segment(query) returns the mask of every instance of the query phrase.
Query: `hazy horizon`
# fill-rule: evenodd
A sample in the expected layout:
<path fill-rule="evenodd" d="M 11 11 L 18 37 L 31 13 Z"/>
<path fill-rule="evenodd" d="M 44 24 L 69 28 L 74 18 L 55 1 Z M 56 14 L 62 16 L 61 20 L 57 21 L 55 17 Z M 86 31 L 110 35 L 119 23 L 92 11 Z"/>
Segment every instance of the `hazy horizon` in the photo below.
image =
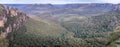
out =
<path fill-rule="evenodd" d="M 26 0 L 18 0 L 20 1 L 16 0 L 1 0 L 0 3 L 3 4 L 69 4 L 82 3 L 109 3 L 116 4 L 120 3 L 120 0 L 28 0 L 30 1 Z"/>

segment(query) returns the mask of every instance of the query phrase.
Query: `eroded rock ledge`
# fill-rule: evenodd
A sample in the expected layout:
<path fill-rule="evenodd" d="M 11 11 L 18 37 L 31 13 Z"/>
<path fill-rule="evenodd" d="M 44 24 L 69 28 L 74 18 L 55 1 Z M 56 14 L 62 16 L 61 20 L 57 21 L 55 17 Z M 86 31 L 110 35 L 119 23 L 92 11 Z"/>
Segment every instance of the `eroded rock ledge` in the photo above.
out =
<path fill-rule="evenodd" d="M 28 17 L 27 17 L 25 13 L 21 12 L 19 12 L 17 8 L 12 8 L 6 7 L 8 8 L 2 7 L 5 9 L 0 9 L 0 32 L 2 37 L 6 37 L 8 34 L 9 33 L 15 30 L 19 29 L 19 27 L 23 24 L 21 23 L 25 22 Z"/>

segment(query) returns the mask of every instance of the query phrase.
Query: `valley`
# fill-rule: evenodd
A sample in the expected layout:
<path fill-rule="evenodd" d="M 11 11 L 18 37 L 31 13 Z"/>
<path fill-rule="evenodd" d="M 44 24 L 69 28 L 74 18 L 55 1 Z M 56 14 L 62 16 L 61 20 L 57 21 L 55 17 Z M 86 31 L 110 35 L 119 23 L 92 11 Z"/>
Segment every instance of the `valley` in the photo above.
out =
<path fill-rule="evenodd" d="M 96 3 L 90 3 L 86 4 L 4 4 L 0 6 L 0 11 L 1 11 L 0 15 L 1 21 L 5 21 L 0 23 L 1 24 L 5 26 L 1 26 L 0 30 L 1 32 L 0 41 L 3 42 L 4 42 L 5 46 L 4 47 L 117 47 L 119 44 L 116 43 L 117 39 L 119 42 L 120 34 L 119 36 L 120 30 L 120 4 L 100 3 L 102 4 Z M 0 46 L 3 47 L 3 46 L 1 44 L 0 42 Z M 2 41 L 3 39 L 4 41 Z M 5 20 L 6 19 L 8 20 Z"/>

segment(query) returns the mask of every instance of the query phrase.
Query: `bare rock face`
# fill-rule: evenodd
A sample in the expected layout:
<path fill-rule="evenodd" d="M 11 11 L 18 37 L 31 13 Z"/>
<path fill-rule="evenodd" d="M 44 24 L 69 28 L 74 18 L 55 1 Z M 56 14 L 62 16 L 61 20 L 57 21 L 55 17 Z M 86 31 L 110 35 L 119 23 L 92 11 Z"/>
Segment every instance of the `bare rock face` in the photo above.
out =
<path fill-rule="evenodd" d="M 3 20 L 0 20 L 0 27 L 4 27 L 4 23 Z"/>
<path fill-rule="evenodd" d="M 28 17 L 27 17 L 25 13 L 19 12 L 18 9 L 14 8 L 10 8 L 8 7 L 6 8 L 2 7 L 5 8 L 1 10 L 0 19 L 0 33 L 2 37 L 6 37 L 8 34 L 9 33 L 15 30 L 19 29 L 20 25 L 21 27 L 23 22 L 24 23 Z"/>
<path fill-rule="evenodd" d="M 120 11 L 120 4 L 117 4 L 114 8 L 113 10 L 118 11 Z"/>

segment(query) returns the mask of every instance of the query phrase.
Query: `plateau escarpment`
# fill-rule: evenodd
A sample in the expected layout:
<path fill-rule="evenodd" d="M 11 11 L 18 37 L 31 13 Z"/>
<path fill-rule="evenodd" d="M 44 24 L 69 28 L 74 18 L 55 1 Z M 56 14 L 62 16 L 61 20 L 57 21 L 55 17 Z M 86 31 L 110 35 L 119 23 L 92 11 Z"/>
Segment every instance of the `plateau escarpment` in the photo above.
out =
<path fill-rule="evenodd" d="M 25 22 L 28 17 L 27 18 L 26 14 L 18 11 L 17 8 L 10 8 L 8 7 L 6 8 L 2 6 L 3 7 L 0 7 L 4 9 L 0 9 L 0 32 L 2 37 L 7 37 L 8 33 L 12 32 L 12 31 L 16 30 L 21 26 L 23 22 Z"/>

